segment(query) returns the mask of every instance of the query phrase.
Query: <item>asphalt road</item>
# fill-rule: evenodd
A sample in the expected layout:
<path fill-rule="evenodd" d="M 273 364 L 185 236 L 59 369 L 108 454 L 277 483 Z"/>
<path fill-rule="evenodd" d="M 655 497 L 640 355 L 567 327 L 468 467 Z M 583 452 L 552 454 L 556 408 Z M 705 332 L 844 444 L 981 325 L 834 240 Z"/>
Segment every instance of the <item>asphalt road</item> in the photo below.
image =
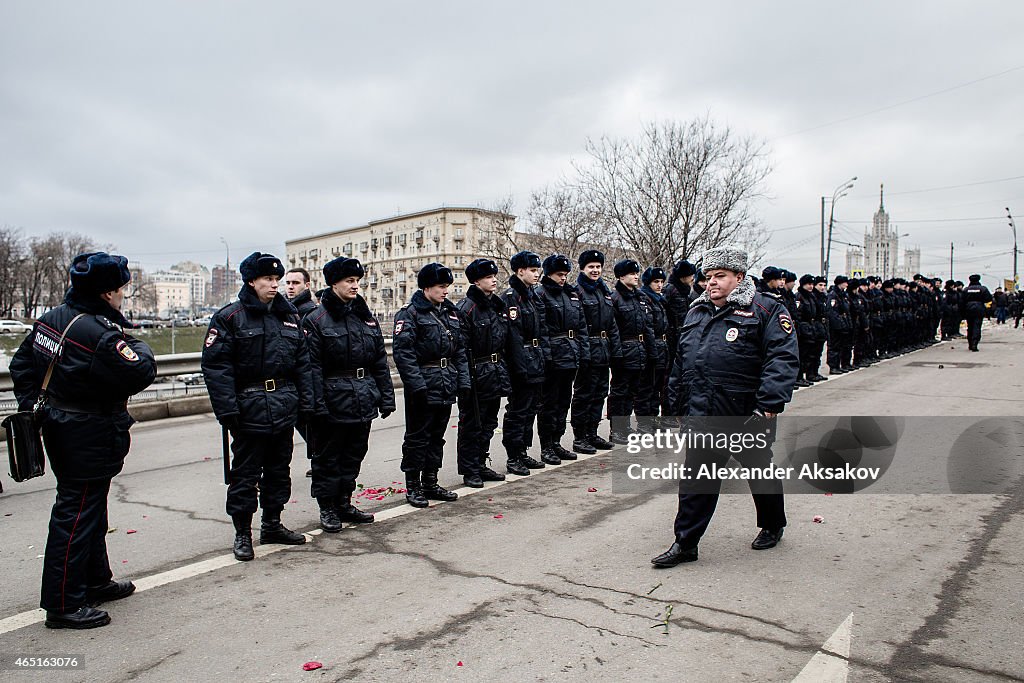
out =
<path fill-rule="evenodd" d="M 697 562 L 668 570 L 652 570 L 648 559 L 670 545 L 675 496 L 612 492 L 610 472 L 630 459 L 623 448 L 473 493 L 454 503 L 413 511 L 400 496 L 365 496 L 359 506 L 380 513 L 377 523 L 327 536 L 316 529 L 316 506 L 309 496 L 304 445 L 296 438 L 292 498 L 284 522 L 312 534 L 305 547 L 259 547 L 256 561 L 240 564 L 230 558 L 231 525 L 224 512 L 219 427 L 209 415 L 136 425 L 131 455 L 111 491 L 108 548 L 116 576 L 135 578 L 139 593 L 108 607 L 114 622 L 105 628 L 79 632 L 45 630 L 37 607 L 39 575 L 53 484 L 49 476 L 18 485 L 5 478 L 0 515 L 0 666 L 9 669 L 13 656 L 81 656 L 79 671 L 3 671 L 4 680 L 160 681 L 437 680 L 722 680 L 985 681 L 1024 680 L 1024 632 L 1019 568 L 1024 564 L 1024 478 L 1001 482 L 1001 494 L 792 495 L 786 498 L 789 526 L 779 547 L 758 553 L 748 547 L 757 531 L 749 495 L 724 495 Z M 1024 330 L 987 330 L 981 353 L 969 354 L 963 341 L 943 344 L 799 391 L 786 414 L 1017 417 L 1024 413 Z M 387 421 L 376 421 L 361 482 L 369 488 L 400 482 L 401 410 Z M 452 428 L 441 483 L 457 485 Z M 937 460 L 946 435 L 939 420 L 935 435 Z M 1024 458 L 1021 439 L 1010 440 L 1007 451 Z M 302 671 L 309 661 L 322 662 L 322 669 Z"/>

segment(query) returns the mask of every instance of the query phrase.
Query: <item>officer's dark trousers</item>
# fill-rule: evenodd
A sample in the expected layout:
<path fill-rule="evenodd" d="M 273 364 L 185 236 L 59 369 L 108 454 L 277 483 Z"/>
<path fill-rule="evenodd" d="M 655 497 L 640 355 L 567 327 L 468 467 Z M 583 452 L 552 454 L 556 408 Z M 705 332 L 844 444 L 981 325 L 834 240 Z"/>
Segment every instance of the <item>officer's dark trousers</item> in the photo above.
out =
<path fill-rule="evenodd" d="M 820 370 L 821 362 L 826 342 L 826 339 L 815 339 L 813 343 L 812 350 L 808 360 L 808 369 L 812 375 L 818 375 Z"/>
<path fill-rule="evenodd" d="M 625 433 L 630 429 L 630 417 L 634 411 L 635 403 L 639 392 L 642 370 L 634 370 L 616 366 L 612 371 L 610 390 L 608 401 L 608 411 L 612 432 Z"/>
<path fill-rule="evenodd" d="M 853 363 L 861 363 L 871 357 L 871 342 L 870 331 L 858 330 L 855 334 L 855 340 L 853 350 Z"/>
<path fill-rule="evenodd" d="M 575 431 L 588 429 L 591 425 L 595 427 L 602 421 L 604 404 L 609 392 L 609 366 L 588 366 L 576 374 L 573 387 L 573 395 L 571 405 L 571 423 Z"/>
<path fill-rule="evenodd" d="M 663 397 L 666 387 L 666 368 L 656 368 L 655 363 L 648 363 L 647 368 L 643 371 L 635 404 L 635 411 L 638 417 L 638 422 L 649 428 L 653 427 L 651 418 L 657 416 L 663 401 Z"/>
<path fill-rule="evenodd" d="M 533 423 L 537 413 L 543 390 L 543 383 L 527 383 L 513 378 L 511 394 L 507 402 L 503 423 L 503 437 L 502 442 L 509 456 L 517 458 L 532 446 L 533 438 Z"/>
<path fill-rule="evenodd" d="M 977 348 L 980 342 L 983 317 L 982 315 L 969 315 L 967 318 L 967 337 L 969 348 Z"/>
<path fill-rule="evenodd" d="M 803 336 L 798 336 L 798 345 L 800 360 L 800 370 L 801 376 L 813 376 L 817 368 L 816 360 L 814 354 L 816 343 L 813 337 Z"/>
<path fill-rule="evenodd" d="M 577 372 L 575 368 L 567 370 L 551 370 L 546 374 L 537 417 L 538 434 L 542 445 L 559 441 L 566 431 L 566 419 L 570 408 L 573 390 L 573 381 Z"/>
<path fill-rule="evenodd" d="M 954 336 L 958 330 L 957 324 L 958 322 L 955 316 L 947 315 L 942 318 L 941 329 L 942 338 L 949 338 Z"/>
<path fill-rule="evenodd" d="M 458 473 L 464 475 L 478 474 L 481 468 L 486 466 L 490 442 L 497 427 L 500 398 L 480 401 L 475 401 L 471 398 L 459 399 L 458 438 Z"/>
<path fill-rule="evenodd" d="M 830 335 L 828 345 L 827 362 L 830 369 L 844 368 L 850 366 L 850 354 L 852 347 L 852 338 L 850 332 L 833 331 Z"/>
<path fill-rule="evenodd" d="M 680 480 L 678 510 L 674 525 L 676 539 L 685 548 L 696 547 L 709 525 L 717 505 L 721 483 L 718 479 Z M 782 483 L 779 479 L 761 480 L 751 479 L 749 483 L 756 511 L 756 523 L 759 528 L 776 529 L 786 526 L 786 521 Z M 686 454 L 685 465 L 695 476 L 702 464 L 725 466 L 731 456 L 728 452 L 691 449 Z M 743 467 L 762 468 L 771 465 L 772 453 L 769 448 L 747 450 L 733 455 Z"/>
<path fill-rule="evenodd" d="M 44 558 L 40 605 L 43 609 L 60 612 L 74 611 L 87 604 L 87 588 L 106 585 L 112 577 L 107 555 L 105 540 L 107 529 L 107 499 L 110 483 L 109 479 L 89 481 L 57 481 L 56 499 L 52 509 Z"/>
<path fill-rule="evenodd" d="M 226 510 L 229 515 L 254 514 L 259 506 L 266 512 L 280 512 L 291 495 L 290 468 L 293 446 L 293 428 L 288 428 L 275 433 L 260 433 L 232 430 L 231 450 L 233 454 L 229 476 L 230 483 L 227 491 Z"/>
<path fill-rule="evenodd" d="M 333 423 L 325 422 L 316 426 L 307 435 L 312 434 L 313 440 L 310 450 L 314 452 L 311 464 L 312 472 L 311 495 L 315 498 L 349 497 L 354 492 L 361 465 L 368 449 L 368 439 L 371 427 L 371 421 L 350 423 Z"/>
<path fill-rule="evenodd" d="M 406 430 L 402 449 L 403 453 L 401 468 L 403 472 L 414 472 L 418 471 L 435 472 L 441 469 L 443 457 L 444 438 L 453 407 L 449 404 L 431 404 L 421 400 L 406 400 L 405 407 Z"/>

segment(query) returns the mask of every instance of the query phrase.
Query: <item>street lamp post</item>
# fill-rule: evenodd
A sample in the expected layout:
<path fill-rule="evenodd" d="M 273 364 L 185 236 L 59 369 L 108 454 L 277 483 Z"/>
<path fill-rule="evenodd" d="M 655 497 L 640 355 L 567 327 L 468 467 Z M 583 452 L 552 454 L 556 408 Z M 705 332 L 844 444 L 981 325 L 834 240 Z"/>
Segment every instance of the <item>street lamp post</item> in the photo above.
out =
<path fill-rule="evenodd" d="M 1010 207 L 1006 207 L 1007 213 L 1010 222 L 1009 224 L 1012 230 L 1014 242 L 1013 247 L 1013 274 L 1014 290 L 1016 291 L 1018 287 L 1018 264 L 1017 257 L 1018 253 L 1017 238 L 1015 223 L 1009 208 Z"/>
<path fill-rule="evenodd" d="M 822 197 L 822 255 L 821 270 L 823 275 L 827 280 L 829 272 L 831 244 L 834 220 L 834 211 L 835 203 L 841 198 L 847 194 L 847 190 L 851 189 L 857 179 L 857 175 L 846 181 L 836 188 L 832 196 L 831 203 L 831 207 L 828 224 L 828 237 L 827 241 L 825 240 L 824 227 L 824 207 L 825 197 Z"/>

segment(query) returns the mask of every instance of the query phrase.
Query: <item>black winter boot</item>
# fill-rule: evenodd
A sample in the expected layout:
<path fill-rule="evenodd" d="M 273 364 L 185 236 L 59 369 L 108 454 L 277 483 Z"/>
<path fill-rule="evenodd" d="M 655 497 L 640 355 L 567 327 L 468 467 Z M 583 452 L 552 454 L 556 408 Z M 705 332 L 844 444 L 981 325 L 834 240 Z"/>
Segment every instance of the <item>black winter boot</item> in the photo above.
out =
<path fill-rule="evenodd" d="M 572 445 L 572 450 L 579 454 L 592 455 L 597 453 L 597 448 L 590 443 L 590 437 L 589 428 L 584 425 L 574 425 L 573 428 L 574 439 Z"/>
<path fill-rule="evenodd" d="M 330 497 L 318 497 L 317 500 L 320 510 L 320 525 L 322 530 L 327 533 L 336 533 L 342 530 L 342 523 L 338 515 L 335 499 Z"/>
<path fill-rule="evenodd" d="M 252 514 L 237 514 L 232 516 L 232 520 L 235 528 L 235 536 L 233 546 L 233 553 L 236 560 L 243 561 L 250 561 L 254 559 L 251 528 Z"/>
<path fill-rule="evenodd" d="M 423 471 L 423 479 L 422 490 L 424 498 L 431 500 L 437 500 L 449 502 L 454 501 L 458 499 L 458 494 L 442 487 L 438 484 L 437 471 Z"/>
<path fill-rule="evenodd" d="M 423 496 L 422 485 L 420 479 L 420 471 L 412 471 L 406 473 L 406 486 L 407 490 L 406 497 L 408 504 L 414 507 L 423 508 L 430 506 L 428 500 Z"/>
<path fill-rule="evenodd" d="M 337 507 L 337 512 L 339 519 L 343 522 L 348 522 L 358 524 L 365 524 L 374 522 L 374 515 L 360 510 L 351 503 L 351 493 L 340 497 Z"/>
<path fill-rule="evenodd" d="M 561 464 L 561 461 L 555 451 L 552 443 L 544 441 L 541 448 L 541 461 L 546 464 L 555 465 Z"/>
<path fill-rule="evenodd" d="M 556 456 L 561 460 L 577 460 L 578 456 L 576 452 L 565 449 L 558 441 L 553 443 L 552 448 Z"/>
<path fill-rule="evenodd" d="M 260 544 L 270 544 L 301 545 L 306 542 L 305 536 L 290 530 L 281 523 L 281 511 L 270 511 L 264 510 L 262 518 L 260 537 Z"/>
<path fill-rule="evenodd" d="M 589 435 L 588 440 L 591 446 L 599 450 L 612 450 L 616 445 L 598 435 L 599 423 L 591 423 L 589 427 Z"/>

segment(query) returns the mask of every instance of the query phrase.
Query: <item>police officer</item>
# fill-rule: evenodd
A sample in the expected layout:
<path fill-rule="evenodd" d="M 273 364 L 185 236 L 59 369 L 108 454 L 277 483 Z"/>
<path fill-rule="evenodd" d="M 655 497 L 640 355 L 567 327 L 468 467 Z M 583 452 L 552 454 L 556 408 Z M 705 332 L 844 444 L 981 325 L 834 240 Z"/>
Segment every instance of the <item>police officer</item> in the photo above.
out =
<path fill-rule="evenodd" d="M 285 295 L 289 301 L 297 310 L 300 317 L 304 317 L 316 307 L 317 303 L 312 296 L 309 272 L 302 268 L 292 268 L 286 272 L 284 280 L 285 284 Z"/>
<path fill-rule="evenodd" d="M 542 264 L 544 273 L 537 291 L 543 301 L 544 315 L 543 335 L 547 338 L 549 355 L 537 419 L 538 431 L 541 444 L 541 462 L 556 465 L 563 460 L 574 460 L 578 457 L 576 453 L 563 447 L 560 441 L 566 430 L 566 420 L 571 404 L 573 381 L 578 371 L 586 371 L 589 361 L 587 324 L 576 287 L 567 282 L 572 262 L 564 255 L 554 254 L 547 257 Z"/>
<path fill-rule="evenodd" d="M 870 350 L 870 312 L 868 302 L 865 293 L 867 289 L 867 281 L 859 278 L 852 278 L 849 284 L 848 298 L 850 305 L 853 330 L 853 367 L 858 370 L 867 367 L 874 362 L 869 358 Z"/>
<path fill-rule="evenodd" d="M 508 457 L 507 468 L 508 473 L 524 476 L 529 475 L 529 470 L 544 468 L 545 464 L 526 455 L 533 442 L 533 427 L 542 395 L 548 351 L 544 328 L 545 315 L 543 301 L 534 288 L 541 276 L 541 259 L 535 252 L 520 251 L 511 258 L 510 265 L 513 272 L 509 280 L 509 287 L 502 295 L 509 321 L 508 367 L 511 383 L 511 393 L 507 403 L 503 421 L 503 443 Z"/>
<path fill-rule="evenodd" d="M 649 358 L 655 353 L 653 319 L 646 296 L 639 291 L 641 267 L 635 260 L 625 259 L 615 263 L 614 272 L 617 280 L 612 298 L 616 321 L 620 336 L 620 354 L 612 358 L 612 371 L 608 410 L 611 427 L 610 442 L 625 445 L 632 430 L 630 422 L 640 388 L 640 380 Z"/>
<path fill-rule="evenodd" d="M 707 291 L 691 308 L 669 381 L 670 400 L 677 414 L 690 417 L 759 415 L 771 422 L 790 399 L 799 368 L 798 348 L 792 320 L 781 302 L 756 292 L 753 280 L 745 276 L 748 266 L 746 253 L 739 248 L 719 247 L 705 253 L 702 267 L 710 279 Z M 698 544 L 709 524 L 717 504 L 720 481 L 716 479 L 700 483 L 703 493 L 695 493 L 693 481 L 680 480 L 678 513 L 674 524 L 675 540 L 669 550 L 651 560 L 656 567 L 668 567 L 698 559 Z M 781 480 L 750 481 L 760 530 L 751 547 L 758 550 L 771 548 L 780 541 L 786 522 Z M 684 463 L 696 473 L 701 464 L 726 464 L 730 452 L 689 448 Z M 746 449 L 735 455 L 747 467 L 763 467 L 771 465 L 771 447 Z"/>
<path fill-rule="evenodd" d="M 126 399 L 151 385 L 157 369 L 150 347 L 123 331 L 132 325 L 119 312 L 130 276 L 126 257 L 96 252 L 77 255 L 70 268 L 71 287 L 66 292 L 64 303 L 42 315 L 15 354 L 9 366 L 19 410 L 30 411 L 38 400 L 48 368 L 53 365 L 43 410 L 42 432 L 46 453 L 57 482 L 43 562 L 40 606 L 46 611 L 46 627 L 82 629 L 104 626 L 110 622 L 108 612 L 94 608 L 96 604 L 126 597 L 136 589 L 130 580 L 113 581 L 106 550 L 107 500 L 111 479 L 121 471 L 130 444 L 129 429 L 134 422 L 126 408 Z"/>
<path fill-rule="evenodd" d="M 472 384 L 472 395 L 459 399 L 458 446 L 458 467 L 466 485 L 473 488 L 482 488 L 485 481 L 504 481 L 506 476 L 488 467 L 489 446 L 498 423 L 498 413 L 501 397 L 510 395 L 511 387 L 506 361 L 509 338 L 509 323 L 504 301 L 496 295 L 498 267 L 494 261 L 487 259 L 476 259 L 465 268 L 466 279 L 471 283 L 466 296 L 457 303 Z"/>
<path fill-rule="evenodd" d="M 648 357 L 646 366 L 642 375 L 636 405 L 638 426 L 641 431 L 652 431 L 658 427 L 657 418 L 665 400 L 666 388 L 666 377 L 669 359 L 669 316 L 664 298 L 661 293 L 666 282 L 666 273 L 661 267 L 648 267 L 641 276 L 641 291 L 648 299 L 648 308 L 651 314 L 653 334 L 653 353 Z"/>
<path fill-rule="evenodd" d="M 382 331 L 359 291 L 364 268 L 357 259 L 339 257 L 324 265 L 323 272 L 327 288 L 320 292 L 320 305 L 302 321 L 310 358 L 314 413 L 313 421 L 309 425 L 313 453 L 311 494 L 319 503 L 321 528 L 328 533 L 340 532 L 343 522 L 368 523 L 373 522 L 373 515 L 356 509 L 351 500 L 362 462 L 367 452 L 372 420 L 380 415 L 384 420 L 396 410 L 395 398 Z"/>
<path fill-rule="evenodd" d="M 820 380 L 815 379 L 816 370 L 814 366 L 816 349 L 820 335 L 817 325 L 820 316 L 817 299 L 814 292 L 814 277 L 810 274 L 804 274 L 799 281 L 800 288 L 796 296 L 796 322 L 800 364 L 800 372 L 797 379 L 803 378 L 805 382 L 812 383 Z"/>
<path fill-rule="evenodd" d="M 574 434 L 573 450 L 579 453 L 594 454 L 598 449 L 607 450 L 614 448 L 614 444 L 597 435 L 609 389 L 609 371 L 611 359 L 621 354 L 620 343 L 611 293 L 601 276 L 606 256 L 598 250 L 586 250 L 580 254 L 578 261 L 580 272 L 577 279 L 577 286 L 588 329 L 589 366 L 585 372 L 578 372 L 574 382 L 574 390 L 571 407 L 571 422 Z"/>
<path fill-rule="evenodd" d="M 310 286 L 310 275 L 304 268 L 292 268 L 285 273 L 284 281 L 285 287 L 285 295 L 289 302 L 297 309 L 300 319 L 304 317 L 316 307 L 317 303 L 313 298 Z M 296 424 L 296 430 L 306 441 L 306 426 L 300 415 L 300 420 Z M 306 477 L 311 477 L 313 473 L 312 467 L 306 470 Z M 312 450 L 307 443 L 307 455 L 312 459 Z"/>
<path fill-rule="evenodd" d="M 427 507 L 430 500 L 455 501 L 459 495 L 440 486 L 438 482 L 438 473 L 442 465 L 444 438 L 453 405 L 460 396 L 468 396 L 471 389 L 470 378 L 463 341 L 463 333 L 456 308 L 447 298 L 448 289 L 454 280 L 453 271 L 439 263 L 428 263 L 417 274 L 418 290 L 412 295 L 410 303 L 395 314 L 393 341 L 393 358 L 404 383 L 406 424 L 401 467 L 406 476 L 407 500 L 413 507 Z"/>
<path fill-rule="evenodd" d="M 687 260 L 681 259 L 674 266 L 662 293 L 669 322 L 668 341 L 670 357 L 670 365 L 674 357 L 675 348 L 677 344 L 680 330 L 684 321 L 690 304 L 690 300 L 696 268 Z"/>
<path fill-rule="evenodd" d="M 851 317 L 849 300 L 846 291 L 849 285 L 849 278 L 844 275 L 838 275 L 834 280 L 834 285 L 828 294 L 825 308 L 828 318 L 829 328 L 828 355 L 827 360 L 830 370 L 830 374 L 840 374 L 852 371 L 850 359 L 852 351 L 852 335 L 853 327 Z"/>
<path fill-rule="evenodd" d="M 294 427 L 301 412 L 307 418 L 313 409 L 308 351 L 295 307 L 277 290 L 285 272 L 280 260 L 270 254 L 255 252 L 242 261 L 239 268 L 244 283 L 236 301 L 220 309 L 212 318 L 203 349 L 202 370 L 217 420 L 232 436 L 232 452 L 225 508 L 235 527 L 233 553 L 240 562 L 254 559 L 250 524 L 258 502 L 262 510 L 260 543 L 303 544 L 306 538 L 281 524 L 281 514 L 291 494 L 290 468 Z"/>
<path fill-rule="evenodd" d="M 963 289 L 961 300 L 961 307 L 962 313 L 968 324 L 967 337 L 970 351 L 978 353 L 981 336 L 982 321 L 984 317 L 987 304 L 993 301 L 992 293 L 981 283 L 981 276 L 973 273 L 969 278 L 969 285 Z"/>

